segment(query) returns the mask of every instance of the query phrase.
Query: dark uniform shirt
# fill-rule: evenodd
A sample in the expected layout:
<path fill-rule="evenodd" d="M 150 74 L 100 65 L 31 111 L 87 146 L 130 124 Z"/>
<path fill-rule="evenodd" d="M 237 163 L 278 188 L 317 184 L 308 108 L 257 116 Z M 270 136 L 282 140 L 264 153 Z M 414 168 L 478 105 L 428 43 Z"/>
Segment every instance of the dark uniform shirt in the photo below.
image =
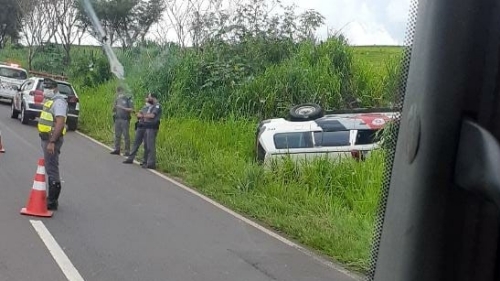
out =
<path fill-rule="evenodd" d="M 145 122 L 148 123 L 157 123 L 159 122 L 161 118 L 162 110 L 160 104 L 158 103 L 159 104 L 151 105 L 148 109 L 148 113 L 156 114 L 154 118 L 146 118 Z"/>
<path fill-rule="evenodd" d="M 115 102 L 115 106 L 120 105 L 126 108 L 133 108 L 133 104 L 132 99 L 124 95 L 120 95 L 116 98 Z M 120 108 L 116 107 L 115 108 L 115 114 L 116 118 L 123 119 L 129 119 L 132 117 L 131 116 L 130 112 L 128 112 Z"/>

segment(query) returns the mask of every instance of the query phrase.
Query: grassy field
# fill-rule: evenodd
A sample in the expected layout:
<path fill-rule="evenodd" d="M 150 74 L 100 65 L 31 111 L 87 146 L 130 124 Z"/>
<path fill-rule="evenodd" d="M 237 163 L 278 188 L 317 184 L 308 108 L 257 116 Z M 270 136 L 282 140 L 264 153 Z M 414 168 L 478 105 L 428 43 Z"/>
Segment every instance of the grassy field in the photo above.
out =
<path fill-rule="evenodd" d="M 163 60 L 165 64 L 152 68 L 145 59 L 143 50 L 134 60 L 124 62 L 127 72 L 137 74 L 126 81 L 136 94 L 137 106 L 142 103 L 143 88 L 157 81 L 169 80 L 161 100 L 167 113 L 161 125 L 157 148 L 158 170 L 179 178 L 184 182 L 223 204 L 256 220 L 341 263 L 350 269 L 363 273 L 367 270 L 375 212 L 378 201 L 383 169 L 383 152 L 375 153 L 368 161 L 361 163 L 350 161 L 334 164 L 322 160 L 300 167 L 289 161 L 269 172 L 252 162 L 253 136 L 258 117 L 249 105 L 248 113 L 237 111 L 234 106 L 218 118 L 209 118 L 200 113 L 212 99 L 220 98 L 214 106 L 230 106 L 234 93 L 248 99 L 245 103 L 252 101 L 251 93 L 257 89 L 271 97 L 285 91 L 292 95 L 274 99 L 267 114 L 273 114 L 272 109 L 284 100 L 291 104 L 310 98 L 300 93 L 315 85 L 324 85 L 315 90 L 333 103 L 338 103 L 337 94 L 328 92 L 343 88 L 341 81 L 339 85 L 332 85 L 327 82 L 338 78 L 334 75 L 321 77 L 313 84 L 300 80 L 300 75 L 307 75 L 308 69 L 320 69 L 310 54 L 318 54 L 320 63 L 331 59 L 330 64 L 336 64 L 335 52 L 324 49 L 306 49 L 294 57 L 269 67 L 255 78 L 257 82 L 250 82 L 226 91 L 226 81 L 218 81 L 222 86 L 205 90 L 193 90 L 193 81 L 202 75 L 193 66 L 208 59 L 184 55 L 178 64 L 174 64 L 177 55 L 173 54 Z M 364 93 L 360 98 L 375 104 L 385 99 L 388 73 L 395 66 L 386 62 L 396 60 L 401 53 L 401 47 L 351 47 L 346 51 L 339 46 L 326 46 L 344 52 L 352 52 L 352 72 L 350 77 L 357 88 Z M 116 81 L 112 80 L 90 87 L 84 85 L 78 77 L 72 77 L 80 96 L 81 106 L 81 117 L 80 130 L 101 141 L 111 145 L 112 139 L 111 106 Z M 7 52 L 0 51 L 0 60 L 13 59 L 23 63 L 24 54 L 22 50 L 11 50 Z M 282 86 L 278 82 L 289 77 L 298 86 L 296 91 L 289 85 Z M 208 99 L 204 104 L 192 105 L 198 99 Z M 87 52 L 93 48 L 86 47 L 73 50 L 79 54 L 84 48 Z M 326 63 L 324 67 L 325 74 L 332 68 Z M 151 62 L 158 57 L 152 56 Z"/>

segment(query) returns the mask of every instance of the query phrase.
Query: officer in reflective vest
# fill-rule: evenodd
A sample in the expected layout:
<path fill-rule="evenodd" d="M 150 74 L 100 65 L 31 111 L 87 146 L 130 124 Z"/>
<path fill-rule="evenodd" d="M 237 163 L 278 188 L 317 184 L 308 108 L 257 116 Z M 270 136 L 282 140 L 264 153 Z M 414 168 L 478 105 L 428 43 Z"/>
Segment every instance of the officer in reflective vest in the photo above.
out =
<path fill-rule="evenodd" d="M 65 95 L 59 93 L 57 82 L 48 78 L 44 80 L 44 94 L 45 100 L 38 124 L 38 129 L 41 140 L 41 144 L 45 161 L 45 168 L 48 179 L 48 193 L 47 208 L 50 210 L 57 210 L 58 206 L 58 200 L 61 190 L 61 182 L 59 172 L 59 156 L 63 142 L 63 137 L 66 133 L 66 121 L 68 110 L 68 106 Z"/>

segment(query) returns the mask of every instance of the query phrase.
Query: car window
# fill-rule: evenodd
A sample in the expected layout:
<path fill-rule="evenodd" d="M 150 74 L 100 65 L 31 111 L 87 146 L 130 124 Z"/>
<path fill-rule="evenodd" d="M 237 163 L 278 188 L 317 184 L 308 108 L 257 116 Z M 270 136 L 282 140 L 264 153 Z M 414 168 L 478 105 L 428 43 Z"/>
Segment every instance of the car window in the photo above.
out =
<path fill-rule="evenodd" d="M 296 132 L 292 133 L 279 133 L 274 135 L 274 142 L 276 149 L 302 148 L 308 148 L 313 147 L 312 138 L 310 132 Z"/>
<path fill-rule="evenodd" d="M 23 80 L 27 79 L 27 74 L 24 70 L 18 69 L 14 69 L 10 68 L 0 67 L 0 76 L 10 78 L 16 79 Z"/>
<path fill-rule="evenodd" d="M 43 90 L 43 80 L 38 80 L 37 83 L 36 90 Z"/>
<path fill-rule="evenodd" d="M 355 142 L 356 145 L 363 145 L 375 143 L 380 141 L 381 139 L 382 131 L 379 129 L 369 129 L 365 130 L 358 130 Z"/>
<path fill-rule="evenodd" d="M 66 96 L 75 95 L 73 91 L 72 87 L 67 84 L 62 83 L 58 83 L 58 88 L 60 93 L 66 95 Z"/>
<path fill-rule="evenodd" d="M 320 132 L 315 132 L 314 135 L 314 139 L 316 146 L 349 146 L 350 144 L 350 131 L 348 130 L 344 130 L 342 131 Z"/>
<path fill-rule="evenodd" d="M 33 83 L 34 82 L 30 80 L 28 81 L 23 85 L 21 90 L 25 90 L 30 89 Z"/>

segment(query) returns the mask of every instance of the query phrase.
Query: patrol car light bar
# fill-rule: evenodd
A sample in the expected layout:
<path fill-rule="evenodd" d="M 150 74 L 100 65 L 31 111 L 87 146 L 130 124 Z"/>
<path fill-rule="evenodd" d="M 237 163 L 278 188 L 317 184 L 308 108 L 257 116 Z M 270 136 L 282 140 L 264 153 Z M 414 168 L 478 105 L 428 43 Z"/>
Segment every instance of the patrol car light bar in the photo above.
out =
<path fill-rule="evenodd" d="M 20 65 L 16 63 L 8 62 L 0 62 L 0 65 L 4 65 L 13 67 L 18 68 L 20 68 Z"/>

